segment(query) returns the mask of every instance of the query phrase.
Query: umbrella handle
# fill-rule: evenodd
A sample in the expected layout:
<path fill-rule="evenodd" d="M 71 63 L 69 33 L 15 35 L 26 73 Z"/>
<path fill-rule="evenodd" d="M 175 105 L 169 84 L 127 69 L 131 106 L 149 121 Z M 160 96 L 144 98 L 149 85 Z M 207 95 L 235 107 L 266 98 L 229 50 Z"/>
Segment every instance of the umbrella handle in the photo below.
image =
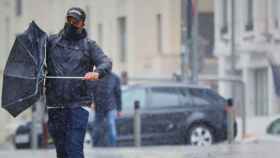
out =
<path fill-rule="evenodd" d="M 84 77 L 72 76 L 45 76 L 45 78 L 50 79 L 84 79 Z"/>

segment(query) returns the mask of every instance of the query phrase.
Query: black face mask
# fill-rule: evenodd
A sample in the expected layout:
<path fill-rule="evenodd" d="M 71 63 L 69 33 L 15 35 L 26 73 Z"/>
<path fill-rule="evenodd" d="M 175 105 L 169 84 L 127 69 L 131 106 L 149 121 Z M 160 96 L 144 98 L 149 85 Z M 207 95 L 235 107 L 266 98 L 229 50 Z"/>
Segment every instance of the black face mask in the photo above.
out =
<path fill-rule="evenodd" d="M 82 31 L 81 31 L 76 27 L 68 23 L 65 23 L 64 30 L 66 38 L 67 37 L 71 39 L 80 39 L 81 37 Z"/>

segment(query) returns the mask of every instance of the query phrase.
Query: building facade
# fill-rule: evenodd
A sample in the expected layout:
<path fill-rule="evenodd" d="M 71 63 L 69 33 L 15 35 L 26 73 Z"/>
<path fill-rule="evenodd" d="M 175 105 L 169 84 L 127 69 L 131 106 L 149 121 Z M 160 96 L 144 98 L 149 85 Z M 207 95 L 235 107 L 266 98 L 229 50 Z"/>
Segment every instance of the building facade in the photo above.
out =
<path fill-rule="evenodd" d="M 244 96 L 247 116 L 265 116 L 279 113 L 279 106 L 278 97 L 276 96 L 273 81 L 272 71 L 267 58 L 268 55 L 273 55 L 276 61 L 280 60 L 277 56 L 280 44 L 279 42 L 280 30 L 279 26 L 280 14 L 280 0 L 234 0 L 235 6 L 232 13 L 232 0 L 215 0 L 215 43 L 214 52 L 218 59 L 218 63 L 219 67 L 218 71 L 219 77 L 226 77 L 232 75 L 232 68 L 236 71 L 235 75 L 239 76 L 245 85 L 245 92 Z M 226 83 L 219 83 L 220 93 L 228 97 L 233 96 L 230 84 Z M 231 46 L 231 39 L 232 28 L 235 28 L 233 32 L 235 32 L 234 49 L 235 50 L 232 55 Z M 231 23 L 233 16 L 234 18 L 234 24 Z M 234 64 L 232 64 L 232 59 L 234 59 Z"/>
<path fill-rule="evenodd" d="M 96 38 L 98 43 L 110 54 L 114 62 L 116 71 L 128 71 L 131 78 L 171 78 L 173 73 L 180 73 L 181 61 L 181 0 L 143 0 L 139 1 L 127 0 L 96 0 L 93 6 L 93 34 Z M 213 0 L 207 1 L 200 1 L 199 10 L 203 15 L 213 15 Z"/>

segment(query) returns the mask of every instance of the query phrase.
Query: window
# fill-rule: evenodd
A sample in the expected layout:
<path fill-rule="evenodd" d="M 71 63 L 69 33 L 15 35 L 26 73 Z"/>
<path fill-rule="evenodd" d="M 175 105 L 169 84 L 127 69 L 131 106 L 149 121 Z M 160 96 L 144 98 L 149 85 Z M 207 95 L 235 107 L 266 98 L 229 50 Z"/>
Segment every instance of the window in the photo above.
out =
<path fill-rule="evenodd" d="M 278 8 L 279 2 L 278 1 L 280 0 L 272 0 L 271 4 L 272 6 L 271 5 L 272 10 L 271 8 L 272 14 L 272 16 L 274 28 L 278 28 L 279 26 L 279 21 L 278 16 L 279 18 L 279 13 Z"/>
<path fill-rule="evenodd" d="M 181 105 L 180 102 L 180 93 L 178 89 L 176 88 L 170 88 L 166 87 L 168 88 L 152 88 L 151 91 L 152 92 L 151 97 L 151 105 L 153 108 L 156 107 L 172 107 L 177 106 L 177 107 Z"/>
<path fill-rule="evenodd" d="M 98 42 L 101 47 L 103 46 L 103 25 L 102 24 L 98 24 L 97 28 L 98 30 L 98 36 L 97 34 L 98 38 Z"/>
<path fill-rule="evenodd" d="M 268 77 L 267 68 L 260 68 L 255 70 L 255 88 L 256 86 L 255 95 L 256 100 L 255 107 L 255 115 L 258 116 L 264 116 L 268 115 Z"/>
<path fill-rule="evenodd" d="M 157 44 L 158 52 L 162 52 L 162 19 L 161 14 L 157 14 L 156 18 L 157 20 L 157 26 L 156 24 L 157 30 Z"/>
<path fill-rule="evenodd" d="M 5 48 L 6 46 L 5 51 L 8 52 L 9 52 L 10 47 L 9 44 L 10 46 L 9 41 L 8 39 L 12 38 L 9 36 L 11 36 L 10 33 L 11 29 L 10 31 L 11 27 L 10 22 L 10 18 L 7 16 L 5 19 L 5 34 L 4 39 L 7 39 L 3 41 L 5 41 Z"/>
<path fill-rule="evenodd" d="M 253 18 L 254 13 L 254 9 L 252 8 L 254 8 L 254 4 L 253 1 L 255 0 L 247 0 L 246 3 L 247 1 L 246 6 L 247 6 L 246 11 L 247 15 L 246 16 L 246 25 L 245 27 L 246 31 L 252 31 L 254 27 L 253 22 L 254 16 Z"/>
<path fill-rule="evenodd" d="M 86 21 L 86 28 L 89 36 L 90 36 L 91 30 L 91 25 L 90 27 L 91 22 L 91 18 L 90 14 L 91 16 L 90 6 L 87 5 L 86 8 L 85 12 L 86 10 L 86 17 L 87 15 L 86 19 L 87 23 Z"/>
<path fill-rule="evenodd" d="M 21 16 L 22 14 L 22 0 L 16 0 L 16 16 Z"/>
<path fill-rule="evenodd" d="M 122 103 L 123 111 L 130 111 L 134 110 L 134 103 L 137 99 L 140 103 L 140 108 L 142 108 L 146 106 L 146 93 L 145 89 L 141 89 L 143 88 L 139 89 L 128 89 L 123 91 L 122 94 Z"/>
<path fill-rule="evenodd" d="M 205 98 L 209 98 L 208 99 L 212 104 L 221 105 L 225 105 L 226 103 L 226 99 L 219 95 L 216 91 L 208 89 L 204 89 L 203 91 L 202 89 L 202 94 Z"/>
<path fill-rule="evenodd" d="M 195 105 L 224 105 L 225 103 L 225 99 L 223 98 L 215 92 L 209 89 L 191 89 L 191 93 L 194 106 Z"/>
<path fill-rule="evenodd" d="M 221 13 L 222 17 L 222 22 L 221 33 L 224 34 L 228 32 L 228 5 L 229 7 L 228 2 L 230 1 L 226 0 L 222 0 L 222 15 Z"/>
<path fill-rule="evenodd" d="M 127 38 L 126 17 L 119 17 L 118 20 L 118 33 L 119 31 L 118 35 L 119 39 L 118 38 L 119 46 L 119 51 L 120 57 L 120 61 L 124 63 L 127 60 L 126 57 Z"/>

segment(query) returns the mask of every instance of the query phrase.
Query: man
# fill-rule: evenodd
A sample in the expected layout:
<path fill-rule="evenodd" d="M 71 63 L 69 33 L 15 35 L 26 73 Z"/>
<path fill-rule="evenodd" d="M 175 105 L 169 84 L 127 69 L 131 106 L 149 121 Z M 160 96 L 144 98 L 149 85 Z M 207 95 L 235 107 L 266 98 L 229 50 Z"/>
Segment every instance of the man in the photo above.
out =
<path fill-rule="evenodd" d="M 50 36 L 47 42 L 46 62 L 47 70 L 47 75 L 52 76 L 84 76 L 84 80 L 74 79 L 47 79 L 46 84 L 46 102 L 48 109 L 49 121 L 48 123 L 49 131 L 54 141 L 58 158 L 84 158 L 83 147 L 83 143 L 87 125 L 88 117 L 88 112 L 81 107 L 90 103 L 90 96 L 87 92 L 87 86 L 89 81 L 85 80 L 97 80 L 104 77 L 106 75 L 111 71 L 112 64 L 110 60 L 97 45 L 94 41 L 88 39 L 86 30 L 84 29 L 86 16 L 84 11 L 79 8 L 72 8 L 67 11 L 65 27 L 57 34 Z M 92 72 L 91 71 L 95 65 L 96 69 Z"/>
<path fill-rule="evenodd" d="M 122 108 L 121 97 L 121 85 L 119 77 L 115 74 L 111 73 L 102 79 L 98 81 L 93 81 L 95 82 L 92 88 L 95 108 L 95 117 L 92 136 L 93 138 L 93 145 L 96 146 L 100 144 L 101 138 L 102 125 L 105 121 L 106 124 L 107 134 L 107 145 L 110 146 L 116 146 L 116 139 L 117 135 L 116 126 L 116 116 L 120 117 L 122 115 L 121 112 Z"/>

